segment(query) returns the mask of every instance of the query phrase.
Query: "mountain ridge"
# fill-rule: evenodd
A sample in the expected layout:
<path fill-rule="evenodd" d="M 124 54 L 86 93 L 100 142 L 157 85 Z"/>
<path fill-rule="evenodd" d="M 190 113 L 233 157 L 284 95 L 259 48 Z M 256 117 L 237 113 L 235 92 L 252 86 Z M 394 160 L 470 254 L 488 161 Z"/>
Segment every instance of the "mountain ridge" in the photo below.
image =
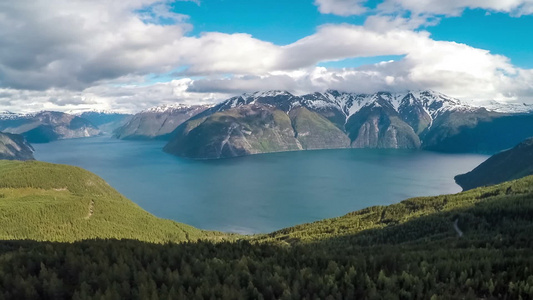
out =
<path fill-rule="evenodd" d="M 483 107 L 468 104 L 459 100 L 431 90 L 400 93 L 380 92 L 372 94 L 347 93 L 331 90 L 325 92 L 296 96 L 286 91 L 273 90 L 263 92 L 247 93 L 232 97 L 192 117 L 176 128 L 164 150 L 172 154 L 199 159 L 220 158 L 279 151 L 315 149 L 354 148 L 373 148 L 424 149 L 448 152 L 470 152 L 497 151 L 533 134 L 533 114 L 506 114 L 489 110 Z M 250 117 L 250 112 L 239 107 L 246 107 L 263 110 L 263 114 L 276 110 L 289 116 L 291 126 L 281 126 L 273 136 L 292 135 L 294 140 L 272 138 L 268 141 L 263 130 L 271 130 L 280 124 L 268 122 L 264 119 L 262 123 Z M 512 137 L 505 140 L 496 139 L 479 150 L 472 135 L 488 134 L 497 123 L 498 129 L 510 131 L 514 127 L 518 128 Z M 293 123 L 299 113 L 290 113 L 297 108 L 306 114 L 308 125 L 314 125 L 306 129 L 305 134 L 314 134 L 316 143 L 308 147 L 301 147 L 300 135 Z M 455 140 L 471 140 L 465 147 L 458 146 Z M 320 124 L 333 124 L 326 130 Z M 525 123 L 524 127 L 517 127 L 515 123 Z M 269 148 L 256 145 L 258 144 L 270 144 Z M 328 135 L 338 137 L 332 140 Z M 291 147 L 287 143 L 297 145 Z"/>
<path fill-rule="evenodd" d="M 65 113 L 52 111 L 42 111 L 34 114 L 4 114 L 5 118 L 0 119 L 0 131 L 16 134 L 22 134 L 30 143 L 43 143 L 61 139 L 75 138 L 95 136 L 101 134 L 97 127 L 87 120 L 83 118 Z"/>
<path fill-rule="evenodd" d="M 461 186 L 464 190 L 468 190 L 479 187 L 497 184 L 507 181 L 512 180 L 531 175 L 533 175 L 533 138 L 529 138 L 512 148 L 493 155 L 470 172 L 455 176 L 456 183 Z"/>

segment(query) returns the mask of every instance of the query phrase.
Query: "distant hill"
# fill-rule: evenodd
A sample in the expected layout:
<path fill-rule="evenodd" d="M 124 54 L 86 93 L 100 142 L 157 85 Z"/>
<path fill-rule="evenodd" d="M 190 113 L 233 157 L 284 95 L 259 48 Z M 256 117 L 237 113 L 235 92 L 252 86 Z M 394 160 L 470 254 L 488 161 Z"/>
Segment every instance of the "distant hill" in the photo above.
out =
<path fill-rule="evenodd" d="M 373 94 L 356 94 L 330 90 L 326 92 L 297 96 L 285 91 L 258 92 L 234 97 L 220 103 L 192 117 L 176 128 L 164 150 L 175 155 L 198 159 L 220 158 L 281 151 L 345 148 L 367 148 L 424 149 L 448 152 L 472 152 L 493 153 L 512 146 L 525 138 L 533 135 L 533 117 L 530 106 L 496 105 L 492 103 L 488 107 L 475 106 L 433 91 L 422 91 L 402 93 L 381 92 Z"/>
<path fill-rule="evenodd" d="M 136 114 L 121 126 L 114 131 L 114 136 L 119 139 L 128 139 L 132 140 L 139 139 L 167 139 L 170 137 L 170 133 L 178 126 L 192 117 L 206 110 L 210 106 L 200 105 L 191 105 L 178 104 L 174 105 L 165 105 L 151 108 Z"/>
<path fill-rule="evenodd" d="M 473 189 L 478 187 L 491 185 L 524 177 L 529 175 L 533 175 L 533 137 L 519 144 L 515 147 L 492 156 L 473 170 L 465 174 L 455 176 L 456 182 L 465 190 Z"/>
<path fill-rule="evenodd" d="M 0 133 L 0 160 L 33 160 L 33 148 L 26 140 L 23 136 L 14 134 L 4 133 Z"/>
<path fill-rule="evenodd" d="M 60 112 L 45 111 L 34 114 L 0 114 L 0 131 L 22 135 L 31 143 L 44 143 L 61 139 L 77 138 L 94 136 L 100 134 L 98 128 L 86 119 L 76 116 Z"/>
<path fill-rule="evenodd" d="M 131 114 L 127 114 L 114 112 L 110 111 L 85 111 L 76 115 L 82 118 L 87 120 L 97 127 L 102 133 L 106 134 L 110 134 L 114 132 L 118 128 L 122 126 L 130 120 L 132 116 Z"/>
<path fill-rule="evenodd" d="M 0 161 L 0 240 L 27 239 L 42 241 L 72 241 L 99 238 L 132 239 L 153 242 L 174 242 L 189 241 L 216 236 L 218 234 L 200 230 L 187 225 L 157 218 L 145 211 L 112 188 L 105 181 L 93 174 L 80 168 L 64 165 L 59 165 L 33 161 L 26 162 L 10 161 Z"/>

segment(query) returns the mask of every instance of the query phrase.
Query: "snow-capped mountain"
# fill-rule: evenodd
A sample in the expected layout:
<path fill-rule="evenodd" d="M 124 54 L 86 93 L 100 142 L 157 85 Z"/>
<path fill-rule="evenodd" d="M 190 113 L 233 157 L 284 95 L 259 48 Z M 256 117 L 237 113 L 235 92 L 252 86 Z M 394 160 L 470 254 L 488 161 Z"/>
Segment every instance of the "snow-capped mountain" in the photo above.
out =
<path fill-rule="evenodd" d="M 524 114 L 528 109 L 514 107 L 492 103 L 488 106 L 459 100 L 431 90 L 413 91 L 401 93 L 381 92 L 370 94 L 349 93 L 332 90 L 297 96 L 285 91 L 274 91 L 247 93 L 228 99 L 197 115 L 177 128 L 165 151 L 178 155 L 196 158 L 215 158 L 278 151 L 332 148 L 421 148 L 445 151 L 475 151 L 490 152 L 504 149 L 533 134 L 533 114 Z"/>
<path fill-rule="evenodd" d="M 511 103 L 501 102 L 490 100 L 491 101 L 475 102 L 471 104 L 483 107 L 490 111 L 501 113 L 517 114 L 526 113 L 533 113 L 533 105 L 524 103 Z"/>
<path fill-rule="evenodd" d="M 402 109 L 412 106 L 418 106 L 432 118 L 435 118 L 447 111 L 460 110 L 476 110 L 478 107 L 466 104 L 457 99 L 445 95 L 440 93 L 428 90 L 424 91 L 412 91 L 404 93 L 397 93 L 381 92 L 370 94 L 345 93 L 332 90 L 328 90 L 327 92 L 310 94 L 301 96 L 303 104 L 310 108 L 318 110 L 326 108 L 335 108 L 341 111 L 345 115 L 347 119 L 365 107 L 371 107 L 386 106 L 400 113 Z"/>
<path fill-rule="evenodd" d="M 24 114 L 16 113 L 8 111 L 0 111 L 0 120 L 12 120 L 22 118 L 27 116 L 29 115 Z"/>
<path fill-rule="evenodd" d="M 180 103 L 176 103 L 174 104 L 165 104 L 149 108 L 140 112 L 141 113 L 169 113 L 179 111 L 188 111 L 196 109 L 201 107 L 208 108 L 212 106 L 213 105 L 192 105 Z"/>
<path fill-rule="evenodd" d="M 16 134 L 22 134 L 30 143 L 37 143 L 48 142 L 60 139 L 66 139 L 92 136 L 100 134 L 99 129 L 89 121 L 83 118 L 66 113 L 50 111 L 43 111 L 33 114 L 22 114 L 4 113 L 2 118 L 0 118 L 0 131 Z"/>

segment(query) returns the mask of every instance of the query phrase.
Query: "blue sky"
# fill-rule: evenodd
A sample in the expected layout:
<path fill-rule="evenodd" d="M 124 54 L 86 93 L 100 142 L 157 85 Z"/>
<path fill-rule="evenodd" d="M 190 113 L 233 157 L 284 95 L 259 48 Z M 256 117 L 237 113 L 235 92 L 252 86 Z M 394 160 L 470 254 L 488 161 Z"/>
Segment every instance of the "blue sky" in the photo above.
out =
<path fill-rule="evenodd" d="M 300 94 L 331 89 L 361 93 L 431 89 L 457 98 L 474 101 L 533 102 L 533 39 L 529 37 L 533 24 L 533 0 L 286 0 L 150 0 L 120 1 L 21 0 L 0 2 L 0 32 L 2 48 L 0 52 L 0 110 L 18 111 L 108 109 L 133 112 L 160 104 L 181 103 L 213 103 L 241 93 L 263 90 L 281 89 Z"/>
<path fill-rule="evenodd" d="M 319 25 L 333 23 L 346 23 L 363 25 L 369 13 L 363 15 L 342 17 L 330 14 L 321 14 L 310 0 L 273 1 L 251 0 L 203 0 L 200 2 L 178 1 L 172 4 L 172 11 L 188 15 L 194 28 L 189 34 L 198 35 L 203 32 L 218 31 L 228 33 L 248 33 L 256 38 L 280 45 L 289 44 L 314 33 Z M 437 25 L 424 27 L 419 29 L 429 31 L 434 39 L 462 43 L 475 47 L 489 50 L 493 53 L 508 56 L 515 65 L 525 68 L 533 68 L 533 40 L 531 36 L 533 28 L 533 15 L 515 17 L 507 13 L 495 12 L 489 12 L 483 9 L 466 9 L 460 17 L 442 17 Z M 395 57 L 370 58 L 346 60 L 346 67 L 350 67 L 368 63 L 373 63 Z M 376 7 L 376 2 L 366 4 L 370 7 Z M 339 63 L 323 65 L 344 66 Z"/>

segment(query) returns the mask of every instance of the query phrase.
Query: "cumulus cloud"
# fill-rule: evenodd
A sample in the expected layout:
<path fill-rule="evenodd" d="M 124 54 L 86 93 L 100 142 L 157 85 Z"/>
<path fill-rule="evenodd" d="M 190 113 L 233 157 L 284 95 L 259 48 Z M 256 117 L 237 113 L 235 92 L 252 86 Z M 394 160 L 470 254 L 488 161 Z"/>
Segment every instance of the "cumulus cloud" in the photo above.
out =
<path fill-rule="evenodd" d="M 192 83 L 190 90 L 197 91 L 235 93 L 239 91 L 246 91 L 270 89 L 285 89 L 298 93 L 311 92 L 330 88 L 356 92 L 373 92 L 381 90 L 433 89 L 458 97 L 477 100 L 491 99 L 533 101 L 532 70 L 525 70 L 513 66 L 507 57 L 492 54 L 488 51 L 453 42 L 432 40 L 427 32 L 399 28 L 383 30 L 382 26 L 327 25 L 319 29 L 317 33 L 284 47 L 281 60 L 286 63 L 279 66 L 279 70 L 253 76 L 236 76 L 219 79 L 201 79 Z M 334 69 L 302 67 L 320 61 L 340 59 L 350 57 L 378 56 L 379 55 L 404 55 L 400 60 L 348 69 Z"/>
<path fill-rule="evenodd" d="M 52 87 L 74 89 L 83 89 L 98 81 L 115 78 L 134 73 L 135 74 L 169 71 L 178 60 L 173 55 L 172 45 L 177 42 L 190 27 L 187 23 L 174 23 L 163 26 L 146 22 L 146 18 L 135 12 L 151 5 L 160 5 L 162 1 L 152 0 L 119 1 L 94 0 L 90 1 L 40 0 L 35 1 L 22 0 L 18 1 L 0 1 L 0 8 L 0 84 L 5 87 L 45 90 Z M 183 16 L 175 14 L 160 6 L 150 11 L 152 18 L 162 17 L 183 20 Z"/>
<path fill-rule="evenodd" d="M 154 0 L 114 1 L 21 0 L 0 2 L 0 109 L 22 110 L 102 108 L 135 111 L 161 103 L 180 102 L 190 103 L 219 101 L 233 94 L 265 89 L 284 89 L 297 93 L 311 92 L 330 88 L 358 92 L 430 88 L 458 97 L 470 99 L 515 99 L 533 101 L 533 71 L 517 68 L 505 57 L 459 43 L 433 40 L 428 32 L 416 29 L 428 22 L 438 22 L 427 9 L 420 9 L 418 14 L 408 19 L 396 16 L 378 15 L 367 17 L 365 25 L 331 24 L 318 27 L 315 33 L 287 45 L 276 45 L 244 33 L 229 34 L 216 32 L 207 32 L 197 36 L 186 35 L 192 26 L 187 17 L 170 11 L 168 1 Z M 327 69 L 316 66 L 321 62 L 384 55 L 401 55 L 401 60 L 347 69 Z M 180 79 L 157 83 L 146 82 L 147 75 L 171 74 Z M 509 0 L 498 9 L 512 11 L 523 10 L 528 7 L 525 2 L 516 0 L 513 5 Z M 391 3 L 408 7 L 415 4 L 406 0 L 387 0 L 384 4 Z M 333 2 L 316 1 L 320 7 Z M 452 1 L 458 8 L 465 1 Z M 341 6 L 345 1 L 335 1 Z"/>
<path fill-rule="evenodd" d="M 10 111 L 27 113 L 44 110 L 65 111 L 73 112 L 91 110 L 110 110 L 127 113 L 135 113 L 141 110 L 164 104 L 182 103 L 189 104 L 204 104 L 217 102 L 229 98 L 231 94 L 208 92 L 201 92 L 187 91 L 193 80 L 189 79 L 181 79 L 147 85 L 123 85 L 117 86 L 104 84 L 91 87 L 81 91 L 77 91 L 54 88 L 42 91 L 36 91 L 4 88 L 0 88 L 0 111 Z"/>

